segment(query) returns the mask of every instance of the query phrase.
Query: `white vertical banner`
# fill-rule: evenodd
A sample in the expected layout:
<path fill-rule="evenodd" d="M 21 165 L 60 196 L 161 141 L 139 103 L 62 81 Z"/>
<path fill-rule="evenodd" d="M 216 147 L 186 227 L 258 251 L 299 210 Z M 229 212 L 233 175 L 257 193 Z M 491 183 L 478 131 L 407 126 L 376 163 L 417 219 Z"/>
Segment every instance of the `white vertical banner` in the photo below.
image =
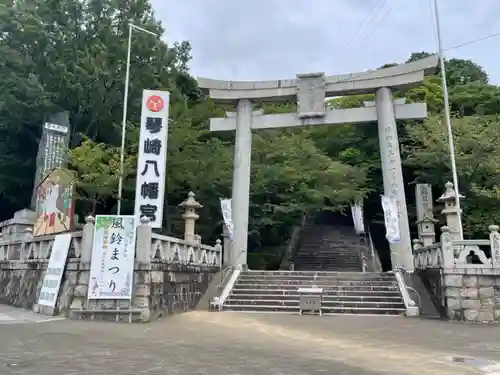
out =
<path fill-rule="evenodd" d="M 360 234 L 365 233 L 364 225 L 363 212 L 363 207 L 362 203 L 356 203 L 352 205 L 351 206 L 351 211 L 355 230 L 357 234 Z"/>
<path fill-rule="evenodd" d="M 416 184 L 415 190 L 416 196 L 417 221 L 423 219 L 426 215 L 432 218 L 433 216 L 433 205 L 432 188 L 430 184 Z"/>
<path fill-rule="evenodd" d="M 90 272 L 88 299 L 131 299 L 132 295 L 135 253 L 136 247 L 136 220 L 135 216 L 129 215 L 96 215 Z"/>
<path fill-rule="evenodd" d="M 232 199 L 226 199 L 220 198 L 221 209 L 223 217 L 224 222 L 228 231 L 228 238 L 233 241 L 234 224 L 233 226 L 232 215 Z"/>
<path fill-rule="evenodd" d="M 56 235 L 53 242 L 50 257 L 44 277 L 43 282 L 38 301 L 39 308 L 42 306 L 47 306 L 51 308 L 50 315 L 53 315 L 56 304 L 63 275 L 67 259 L 69 249 L 72 237 L 70 233 L 65 233 Z"/>
<path fill-rule="evenodd" d="M 386 237 L 389 243 L 392 244 L 399 243 L 401 239 L 399 223 L 398 208 L 396 199 L 393 197 L 389 197 L 382 195 L 381 200 L 384 213 L 385 224 L 386 232 Z"/>
<path fill-rule="evenodd" d="M 139 224 L 142 216 L 148 217 L 153 228 L 162 228 L 166 167 L 168 127 L 169 92 L 148 90 L 143 90 L 141 117 L 140 139 L 139 143 L 134 214 Z"/>

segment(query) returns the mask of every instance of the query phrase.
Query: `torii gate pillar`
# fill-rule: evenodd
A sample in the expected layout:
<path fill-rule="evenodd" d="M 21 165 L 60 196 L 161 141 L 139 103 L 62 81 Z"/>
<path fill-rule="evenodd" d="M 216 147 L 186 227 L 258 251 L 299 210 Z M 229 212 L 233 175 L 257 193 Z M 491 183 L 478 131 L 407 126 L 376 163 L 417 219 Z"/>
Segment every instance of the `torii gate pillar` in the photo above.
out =
<path fill-rule="evenodd" d="M 234 227 L 232 253 L 230 259 L 231 264 L 247 265 L 247 244 L 249 217 L 249 207 L 251 167 L 252 135 L 251 129 L 252 125 L 252 104 L 250 100 L 246 99 L 240 99 L 237 104 L 236 127 L 233 167 L 232 196 L 232 218 Z"/>

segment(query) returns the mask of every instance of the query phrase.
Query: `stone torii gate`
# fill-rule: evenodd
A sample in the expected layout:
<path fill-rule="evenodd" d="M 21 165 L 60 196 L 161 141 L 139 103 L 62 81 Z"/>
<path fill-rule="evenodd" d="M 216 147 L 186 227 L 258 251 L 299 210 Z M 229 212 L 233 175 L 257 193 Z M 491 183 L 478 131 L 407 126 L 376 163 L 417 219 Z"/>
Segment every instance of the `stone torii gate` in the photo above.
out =
<path fill-rule="evenodd" d="M 434 55 L 417 61 L 388 68 L 356 74 L 351 74 L 325 77 L 324 73 L 300 74 L 296 79 L 268 81 L 229 81 L 198 78 L 199 87 L 208 90 L 213 102 L 236 106 L 236 115 L 210 119 L 210 131 L 236 131 L 233 167 L 232 206 L 234 230 L 232 252 L 229 257 L 230 264 L 247 264 L 247 246 L 251 161 L 252 130 L 289 127 L 354 123 L 378 122 L 378 128 L 384 188 L 384 195 L 395 197 L 398 203 L 398 208 L 401 242 L 391 245 L 391 257 L 393 266 L 402 264 L 409 271 L 414 271 L 413 260 L 397 130 L 396 120 L 411 119 L 424 119 L 428 116 L 426 103 L 405 104 L 404 100 L 393 100 L 392 89 L 405 89 L 421 84 L 425 75 L 434 73 L 438 64 L 438 57 Z M 364 107 L 349 109 L 326 109 L 326 97 L 376 93 L 376 102 L 366 103 Z M 280 102 L 297 99 L 297 113 L 275 114 L 264 115 L 260 112 L 253 112 L 253 103 L 259 104 L 263 102 Z"/>

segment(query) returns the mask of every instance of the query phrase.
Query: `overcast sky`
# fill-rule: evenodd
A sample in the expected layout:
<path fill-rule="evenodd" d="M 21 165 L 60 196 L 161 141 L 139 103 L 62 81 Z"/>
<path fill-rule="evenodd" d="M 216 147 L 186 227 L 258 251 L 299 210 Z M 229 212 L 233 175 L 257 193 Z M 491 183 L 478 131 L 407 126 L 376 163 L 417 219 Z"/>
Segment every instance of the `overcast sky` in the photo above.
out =
<path fill-rule="evenodd" d="M 190 65 L 193 75 L 221 79 L 244 80 L 277 79 L 293 78 L 297 73 L 324 72 L 329 75 L 354 72 L 377 68 L 386 63 L 404 62 L 412 52 L 437 50 L 431 14 L 430 0 L 152 0 L 157 18 L 161 20 L 166 30 L 165 38 L 170 41 L 188 40 L 191 44 L 193 59 Z M 442 29 L 443 45 L 447 48 L 500 31 L 500 0 L 439 0 Z M 457 57 L 471 59 L 483 66 L 489 74 L 492 83 L 500 84 L 500 36 L 478 43 L 446 52 L 447 57 Z"/>

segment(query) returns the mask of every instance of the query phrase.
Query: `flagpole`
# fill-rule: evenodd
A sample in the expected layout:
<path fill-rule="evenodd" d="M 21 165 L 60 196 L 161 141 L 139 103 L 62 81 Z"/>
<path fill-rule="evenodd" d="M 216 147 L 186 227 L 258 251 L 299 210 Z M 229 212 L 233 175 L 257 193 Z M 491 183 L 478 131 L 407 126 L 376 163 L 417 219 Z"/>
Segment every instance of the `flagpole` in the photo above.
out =
<path fill-rule="evenodd" d="M 455 151 L 452 128 L 449 101 L 449 97 L 447 83 L 447 79 L 444 58 L 444 53 L 442 45 L 441 30 L 439 12 L 437 0 L 434 0 L 435 22 L 437 40 L 438 46 L 442 84 L 444 103 L 445 117 L 447 128 L 449 144 L 450 162 L 451 162 L 453 183 L 455 192 L 456 208 L 457 208 L 458 228 L 461 240 L 463 237 L 463 231 L 461 213 L 461 208 L 459 194 L 458 177 L 455 156 Z"/>
<path fill-rule="evenodd" d="M 126 127 L 128 103 L 130 73 L 131 56 L 132 38 L 133 29 L 158 37 L 159 35 L 150 31 L 130 23 L 129 24 L 128 32 L 127 55 L 125 74 L 125 81 L 123 103 L 122 123 L 120 157 L 120 170 L 118 185 L 117 214 L 121 215 L 122 199 L 123 190 L 124 168 L 125 145 L 126 137 Z"/>

